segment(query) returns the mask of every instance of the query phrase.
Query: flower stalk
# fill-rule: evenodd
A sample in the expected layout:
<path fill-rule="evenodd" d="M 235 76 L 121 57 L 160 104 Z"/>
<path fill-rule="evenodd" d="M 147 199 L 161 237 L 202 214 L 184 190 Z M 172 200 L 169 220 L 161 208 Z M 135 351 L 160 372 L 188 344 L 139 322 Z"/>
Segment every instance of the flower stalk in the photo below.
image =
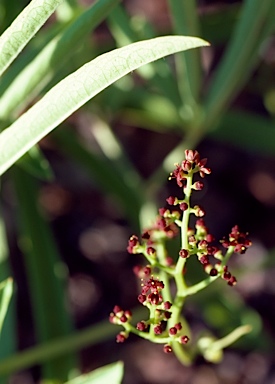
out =
<path fill-rule="evenodd" d="M 210 233 L 203 219 L 205 212 L 203 208 L 197 205 L 191 206 L 191 196 L 194 191 L 202 190 L 204 186 L 203 182 L 198 177 L 203 178 L 211 173 L 211 169 L 206 167 L 207 159 L 201 159 L 198 151 L 186 150 L 184 159 L 181 164 L 175 164 L 176 168 L 170 175 L 169 180 L 175 179 L 178 186 L 181 190 L 183 196 L 177 197 L 171 196 L 166 199 L 167 203 L 177 209 L 160 208 L 156 220 L 150 228 L 145 229 L 141 235 L 141 240 L 134 234 L 129 240 L 127 249 L 130 254 L 143 254 L 147 262 L 145 266 L 138 265 L 133 269 L 136 276 L 141 279 L 141 291 L 138 297 L 138 301 L 148 308 L 149 314 L 148 319 L 139 321 L 134 327 L 131 323 L 131 312 L 116 305 L 110 315 L 110 322 L 121 326 L 125 329 L 117 335 L 117 342 L 124 342 L 131 332 L 154 343 L 163 344 L 163 352 L 168 353 L 174 352 L 180 362 L 189 366 L 198 351 L 209 361 L 218 362 L 222 355 L 222 349 L 229 344 L 249 331 L 249 326 L 240 327 L 222 339 L 213 341 L 212 337 L 198 339 L 195 346 L 189 325 L 184 317 L 183 312 L 186 297 L 195 294 L 209 285 L 219 278 L 225 280 L 229 286 L 233 286 L 238 282 L 228 269 L 228 262 L 233 253 L 243 254 L 252 243 L 247 237 L 247 233 L 240 232 L 239 227 L 234 226 L 228 236 L 220 240 L 220 247 L 216 246 L 214 236 Z M 195 284 L 188 286 L 185 279 L 188 272 L 188 261 L 191 257 L 197 259 L 199 268 L 203 268 L 207 277 Z M 166 243 L 177 236 L 181 237 L 180 247 L 177 257 L 168 255 Z M 194 228 L 189 228 L 191 214 L 197 218 Z M 227 250 L 223 254 L 222 249 Z"/>

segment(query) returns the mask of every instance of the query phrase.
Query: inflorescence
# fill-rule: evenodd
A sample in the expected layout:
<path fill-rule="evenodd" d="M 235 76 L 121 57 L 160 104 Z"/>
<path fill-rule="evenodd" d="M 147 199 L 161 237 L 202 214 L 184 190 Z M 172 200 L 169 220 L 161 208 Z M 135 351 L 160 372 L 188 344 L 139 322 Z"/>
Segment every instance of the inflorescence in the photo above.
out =
<path fill-rule="evenodd" d="M 171 196 L 166 199 L 169 205 L 178 209 L 160 208 L 158 216 L 152 226 L 143 231 L 140 240 L 136 235 L 132 235 L 129 240 L 127 249 L 130 254 L 142 254 L 148 262 L 145 266 L 137 265 L 134 269 L 135 275 L 141 279 L 141 291 L 138 296 L 138 301 L 149 310 L 149 319 L 139 321 L 134 327 L 131 323 L 132 317 L 131 311 L 115 306 L 110 316 L 111 323 L 120 325 L 125 329 L 117 335 L 117 342 L 124 342 L 131 332 L 153 342 L 163 344 L 164 353 L 171 353 L 176 342 L 182 345 L 187 344 L 190 338 L 190 331 L 182 314 L 183 305 L 186 297 L 195 293 L 204 288 L 218 278 L 225 280 L 229 286 L 234 286 L 238 280 L 230 272 L 227 263 L 232 253 L 244 254 L 247 248 L 251 246 L 251 242 L 247 237 L 247 233 L 241 232 L 238 226 L 234 226 L 228 236 L 220 240 L 221 248 L 216 244 L 214 236 L 210 233 L 203 218 L 205 211 L 200 205 L 191 206 L 190 198 L 193 191 L 203 190 L 204 185 L 202 180 L 193 181 L 193 177 L 196 173 L 202 178 L 211 173 L 211 169 L 206 167 L 207 159 L 201 159 L 199 153 L 194 150 L 185 150 L 185 159 L 181 164 L 176 164 L 176 168 L 170 175 L 169 180 L 175 179 L 177 184 L 183 191 L 183 198 Z M 192 286 L 186 286 L 185 277 L 188 272 L 188 266 L 187 259 L 195 256 L 207 275 L 205 280 Z M 166 247 L 166 241 L 180 235 L 181 237 L 181 247 L 176 258 L 169 256 Z M 189 228 L 189 220 L 191 213 L 197 217 L 194 228 Z M 176 294 L 172 295 L 170 288 L 173 280 L 176 286 Z"/>

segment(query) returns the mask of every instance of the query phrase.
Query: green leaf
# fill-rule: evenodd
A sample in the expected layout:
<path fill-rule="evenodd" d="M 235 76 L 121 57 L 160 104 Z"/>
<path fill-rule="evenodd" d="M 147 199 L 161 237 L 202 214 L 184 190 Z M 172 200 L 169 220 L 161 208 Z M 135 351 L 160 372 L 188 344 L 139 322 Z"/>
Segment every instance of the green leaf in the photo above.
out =
<path fill-rule="evenodd" d="M 2 282 L 1 281 L 0 288 L 0 333 L 1 333 L 4 321 L 8 308 L 12 296 L 13 286 L 13 282 L 11 278 L 8 278 L 8 279 Z"/>
<path fill-rule="evenodd" d="M 209 136 L 213 139 L 220 141 L 229 143 L 235 147 L 239 147 L 243 150 L 248 150 L 254 153 L 256 151 L 264 155 L 274 155 L 275 149 L 275 129 L 273 120 L 260 115 L 236 110 L 232 110 L 224 115 L 215 131 L 210 132 Z"/>
<path fill-rule="evenodd" d="M 123 374 L 123 363 L 119 361 L 113 364 L 112 364 L 99 368 L 88 374 L 82 375 L 74 379 L 67 382 L 66 384 L 107 384 L 105 383 L 119 384 L 122 382 Z"/>
<path fill-rule="evenodd" d="M 29 41 L 37 32 L 55 10 L 62 0 L 32 0 L 30 4 L 23 10 L 11 25 L 2 35 L 0 38 L 0 76 L 23 49 Z"/>
<path fill-rule="evenodd" d="M 120 78 L 143 65 L 173 53 L 197 47 L 210 45 L 205 41 L 197 37 L 174 36 L 164 36 L 131 44 L 131 45 L 111 51 L 100 56 L 85 65 L 64 79 L 51 89 L 47 94 L 0 135 L 0 174 L 4 173 L 8 168 L 41 139 L 79 108 L 94 96 L 111 84 Z"/>
<path fill-rule="evenodd" d="M 54 175 L 50 165 L 48 161 L 43 154 L 38 146 L 33 146 L 19 161 L 20 166 L 25 170 L 34 176 L 44 181 L 51 181 L 54 179 Z"/>
<path fill-rule="evenodd" d="M 100 156 L 90 151 L 80 142 L 78 137 L 71 131 L 68 132 L 63 129 L 58 129 L 53 133 L 53 138 L 57 143 L 62 152 L 80 164 L 90 175 L 91 179 L 95 181 L 97 186 L 102 188 L 102 190 L 111 194 L 116 197 L 121 206 L 124 210 L 126 216 L 130 221 L 134 228 L 139 228 L 138 215 L 143 204 L 142 187 L 142 181 L 125 156 L 121 155 L 122 159 L 108 158 L 104 156 Z M 100 125 L 100 132 L 104 131 L 103 124 Z M 110 143 L 110 136 L 107 141 Z M 118 148 L 115 150 L 118 152 Z"/>
<path fill-rule="evenodd" d="M 36 179 L 18 167 L 14 167 L 12 175 L 16 194 L 18 199 L 18 207 L 20 230 L 18 242 L 24 257 L 24 262 L 26 270 L 35 325 L 36 337 L 40 342 L 44 342 L 60 336 L 70 334 L 73 329 L 72 321 L 70 315 L 66 309 L 64 291 L 66 280 L 66 274 L 53 236 L 50 227 L 40 211 L 38 200 L 39 185 Z M 53 359 L 43 366 L 44 375 L 48 378 L 58 378 L 66 381 L 68 371 L 75 363 L 74 355 L 69 353 L 59 359 Z"/>
<path fill-rule="evenodd" d="M 214 77 L 208 91 L 205 102 L 205 118 L 203 124 L 203 130 L 208 130 L 217 125 L 219 119 L 227 109 L 230 103 L 246 82 L 256 65 L 260 57 L 259 51 L 267 36 L 269 36 L 274 28 L 275 23 L 274 18 L 269 16 L 274 14 L 274 1 L 270 0 L 259 1 L 249 0 L 245 0 L 243 4 L 240 16 L 233 33 L 231 39 L 220 63 L 214 74 Z"/>
<path fill-rule="evenodd" d="M 49 41 L 29 63 L 24 64 L 24 57 L 19 60 L 23 66 L 21 72 L 13 78 L 12 82 L 0 98 L 0 120 L 6 121 L 15 113 L 22 111 L 28 104 L 43 88 L 51 80 L 53 76 L 60 67 L 64 66 L 64 57 L 68 61 L 75 51 L 79 46 L 79 41 L 83 41 L 104 19 L 120 0 L 99 0 L 89 8 L 84 10 L 75 20 L 56 36 Z M 10 76 L 14 75 L 11 72 Z"/>

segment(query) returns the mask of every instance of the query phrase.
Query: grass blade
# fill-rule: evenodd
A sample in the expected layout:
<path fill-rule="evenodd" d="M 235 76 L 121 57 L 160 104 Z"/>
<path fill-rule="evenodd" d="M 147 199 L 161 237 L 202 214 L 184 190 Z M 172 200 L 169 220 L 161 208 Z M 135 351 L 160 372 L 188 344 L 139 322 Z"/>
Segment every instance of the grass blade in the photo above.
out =
<path fill-rule="evenodd" d="M 57 276 L 55 271 L 60 265 L 61 261 L 48 225 L 42 217 L 37 206 L 38 194 L 38 186 L 36 180 L 18 167 L 15 167 L 12 174 L 16 192 L 18 198 L 21 227 L 21 233 L 20 244 L 23 251 L 34 317 L 37 337 L 40 342 L 44 342 L 62 335 L 67 335 L 71 332 L 73 328 L 70 317 L 65 308 L 64 288 L 64 276 Z M 73 355 L 67 355 L 57 360 L 51 360 L 44 368 L 45 376 L 52 379 L 57 379 L 64 380 L 68 377 L 68 373 L 74 366 Z"/>
<path fill-rule="evenodd" d="M 11 278 L 6 279 L 8 280 L 3 281 L 0 285 L 0 335 L 2 332 L 3 324 L 7 313 L 13 290 L 13 282 Z"/>
<path fill-rule="evenodd" d="M 256 151 L 264 155 L 274 155 L 275 151 L 275 136 L 274 121 L 260 115 L 233 110 L 225 114 L 216 130 L 210 133 L 210 137 L 218 141 L 227 142 L 236 147 L 254 152 Z"/>
<path fill-rule="evenodd" d="M 100 56 L 86 64 L 53 87 L 47 94 L 0 135 L 0 174 L 4 173 L 8 168 L 34 145 L 80 107 L 93 97 L 111 84 L 125 75 L 143 65 L 173 53 L 197 47 L 208 45 L 205 41 L 195 37 L 173 36 L 166 36 L 135 43 L 128 46 L 111 51 Z"/>
<path fill-rule="evenodd" d="M 266 24 L 271 23 L 275 24 L 274 18 L 269 20 L 271 14 L 274 9 L 274 2 L 271 0 L 256 1 L 252 0 L 246 0 L 241 11 L 241 16 L 236 26 L 234 33 L 227 49 L 215 75 L 205 101 L 205 121 L 203 122 L 204 128 L 208 129 L 215 124 L 232 99 L 245 83 L 254 67 L 259 56 L 259 48 L 265 38 L 270 31 Z"/>
<path fill-rule="evenodd" d="M 0 214 L 0 279 L 1 281 L 5 280 L 10 286 L 8 288 L 5 307 L 1 307 L 2 318 L 1 331 L 2 331 L 0 341 L 0 360 L 7 358 L 16 350 L 16 316 L 15 299 L 14 294 L 11 298 L 11 289 L 12 281 L 10 277 L 12 275 L 11 273 L 8 256 L 7 242 L 3 219 Z M 0 377 L 0 384 L 5 384 L 9 380 L 5 377 Z M 5 320 L 3 323 L 3 318 L 5 315 Z M 1 214 L 2 212 L 2 205 L 1 207 Z"/>
<path fill-rule="evenodd" d="M 177 78 L 182 97 L 182 101 L 192 106 L 197 101 L 201 87 L 201 78 L 202 80 L 200 53 L 196 50 L 192 50 L 192 51 L 180 53 L 176 59 Z M 168 2 L 174 27 L 174 33 L 182 35 L 196 36 L 200 36 L 197 5 L 195 0 L 183 1 L 183 2 L 176 0 L 169 0 Z"/>
<path fill-rule="evenodd" d="M 123 208 L 125 214 L 134 228 L 139 228 L 138 216 L 143 202 L 142 187 L 139 179 L 135 173 L 129 168 L 123 171 L 119 170 L 116 162 L 90 152 L 80 143 L 78 138 L 72 132 L 68 133 L 62 129 L 58 129 L 54 134 L 54 138 L 57 142 L 61 150 L 68 156 L 79 163 L 85 169 L 90 173 L 92 178 L 96 180 L 97 184 L 105 191 L 107 191 L 117 199 Z"/>
<path fill-rule="evenodd" d="M 55 10 L 62 0 L 32 0 L 30 4 L 23 10 L 11 25 L 0 37 L 0 76 L 23 49 L 29 41 L 37 32 Z"/>

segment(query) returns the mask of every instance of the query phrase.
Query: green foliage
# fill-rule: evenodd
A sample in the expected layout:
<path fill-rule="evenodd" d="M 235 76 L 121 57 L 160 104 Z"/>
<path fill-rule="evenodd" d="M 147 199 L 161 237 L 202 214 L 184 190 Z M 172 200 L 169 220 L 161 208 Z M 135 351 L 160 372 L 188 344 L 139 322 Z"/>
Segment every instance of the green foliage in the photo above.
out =
<path fill-rule="evenodd" d="M 97 369 L 91 373 L 86 375 L 83 375 L 75 379 L 69 381 L 65 384 L 104 384 L 108 382 L 112 382 L 114 384 L 120 384 L 122 380 L 123 376 L 123 364 L 120 362 L 116 362 L 118 363 L 111 364 L 107 366 L 100 368 Z"/>

